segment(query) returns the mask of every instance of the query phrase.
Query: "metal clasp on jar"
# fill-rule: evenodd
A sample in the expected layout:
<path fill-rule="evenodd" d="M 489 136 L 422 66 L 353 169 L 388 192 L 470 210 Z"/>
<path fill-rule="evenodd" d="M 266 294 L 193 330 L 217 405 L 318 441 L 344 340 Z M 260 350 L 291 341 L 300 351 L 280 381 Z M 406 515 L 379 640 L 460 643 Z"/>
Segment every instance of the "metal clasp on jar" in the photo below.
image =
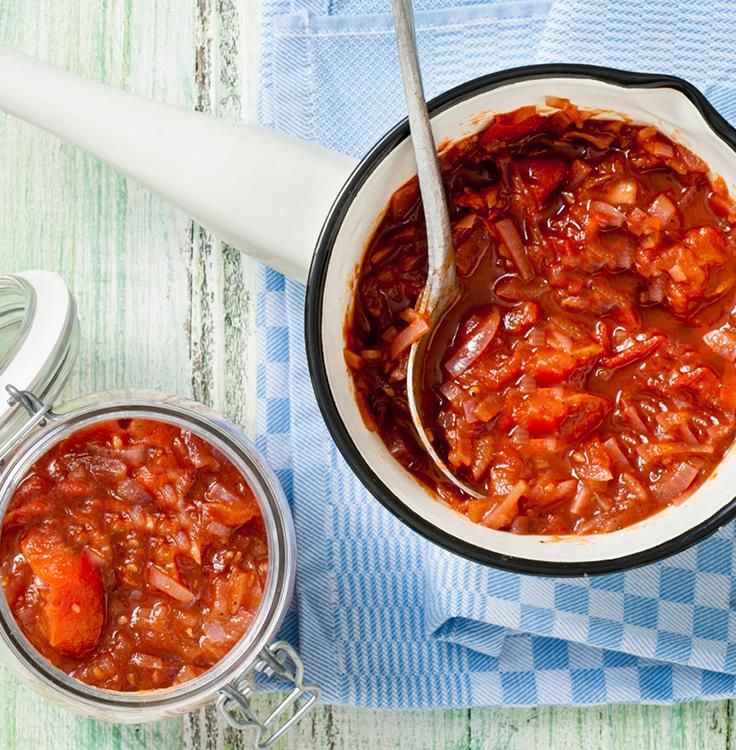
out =
<path fill-rule="evenodd" d="M 43 403 L 36 395 L 29 391 L 22 391 L 11 385 L 7 385 L 6 390 L 10 397 L 7 402 L 12 405 L 17 403 L 29 414 L 29 419 L 13 434 L 0 444 L 0 467 L 2 467 L 5 457 L 18 445 L 38 426 L 43 426 L 47 420 L 56 418 L 51 405 Z"/>
<path fill-rule="evenodd" d="M 319 699 L 320 691 L 317 686 L 303 684 L 304 669 L 302 660 L 290 644 L 280 641 L 264 648 L 249 672 L 241 678 L 221 689 L 216 705 L 219 713 L 231 727 L 241 730 L 250 729 L 254 730 L 253 745 L 255 750 L 264 750 L 277 741 L 303 717 Z M 259 673 L 271 677 L 276 676 L 294 687 L 263 721 L 257 718 L 251 705 L 251 700 L 256 692 L 255 677 Z M 296 705 L 294 712 L 287 717 L 286 712 Z"/>

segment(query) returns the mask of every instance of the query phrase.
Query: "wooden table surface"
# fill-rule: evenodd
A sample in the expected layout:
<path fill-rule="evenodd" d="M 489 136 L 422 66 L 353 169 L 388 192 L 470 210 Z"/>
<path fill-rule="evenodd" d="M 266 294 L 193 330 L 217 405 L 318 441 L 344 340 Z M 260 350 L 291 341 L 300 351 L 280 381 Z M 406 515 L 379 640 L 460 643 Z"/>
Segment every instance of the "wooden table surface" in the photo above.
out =
<path fill-rule="evenodd" d="M 40 267 L 58 271 L 66 278 L 78 299 L 82 328 L 81 351 L 67 397 L 113 387 L 148 387 L 193 397 L 211 405 L 252 432 L 254 424 L 254 264 L 237 252 L 222 245 L 182 214 L 92 158 L 27 125 L 0 114 L 0 273 Z M 259 0 L 0 0 L 0 42 L 82 75 L 178 106 L 214 112 L 220 117 L 254 119 L 258 70 Z M 736 749 L 736 725 L 733 701 L 665 707 L 622 707 L 509 710 L 485 709 L 391 713 L 322 706 L 279 746 L 302 750 L 342 748 L 495 748 L 499 750 L 596 750 L 628 748 Z M 0 749 L 45 750 L 132 749 L 161 750 L 250 747 L 245 737 L 224 729 L 211 709 L 157 724 L 114 726 L 76 717 L 42 700 L 0 666 Z M 259 704 L 264 710 L 276 699 L 263 698 Z"/>

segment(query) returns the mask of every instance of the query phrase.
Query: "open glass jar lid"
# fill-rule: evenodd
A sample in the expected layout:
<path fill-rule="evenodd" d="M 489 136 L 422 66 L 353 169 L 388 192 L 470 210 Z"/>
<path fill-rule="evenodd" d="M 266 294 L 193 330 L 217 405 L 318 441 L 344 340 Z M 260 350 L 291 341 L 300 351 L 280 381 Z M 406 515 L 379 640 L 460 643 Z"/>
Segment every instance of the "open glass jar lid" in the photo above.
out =
<path fill-rule="evenodd" d="M 268 553 L 268 565 L 260 602 L 247 629 L 224 656 L 197 676 L 165 688 L 126 691 L 96 686 L 75 678 L 53 664 L 36 650 L 24 633 L 0 588 L 0 652 L 17 674 L 45 696 L 77 712 L 105 720 L 124 722 L 150 721 L 188 711 L 215 700 L 221 716 L 233 727 L 253 730 L 254 747 L 266 748 L 284 734 L 318 699 L 319 689 L 304 683 L 303 664 L 289 643 L 273 641 L 292 597 L 295 572 L 295 534 L 288 504 L 275 474 L 240 428 L 200 403 L 151 391 L 121 391 L 91 394 L 57 408 L 55 402 L 70 373 L 78 350 L 79 330 L 75 301 L 60 276 L 41 270 L 0 277 L 0 529 L 16 491 L 38 461 L 73 435 L 103 424 L 126 424 L 138 420 L 159 422 L 202 440 L 223 461 L 230 464 L 250 489 L 260 509 Z M 258 673 L 276 677 L 291 690 L 279 706 L 261 721 L 250 706 Z M 149 548 L 159 530 L 146 528 L 146 544 Z"/>
<path fill-rule="evenodd" d="M 0 277 L 0 394 L 4 394 L 0 401 L 0 463 L 17 446 L 42 418 L 30 419 L 22 404 L 8 394 L 8 387 L 35 394 L 44 403 L 53 403 L 66 383 L 78 352 L 79 328 L 75 301 L 64 281 L 56 273 L 38 270 Z"/>

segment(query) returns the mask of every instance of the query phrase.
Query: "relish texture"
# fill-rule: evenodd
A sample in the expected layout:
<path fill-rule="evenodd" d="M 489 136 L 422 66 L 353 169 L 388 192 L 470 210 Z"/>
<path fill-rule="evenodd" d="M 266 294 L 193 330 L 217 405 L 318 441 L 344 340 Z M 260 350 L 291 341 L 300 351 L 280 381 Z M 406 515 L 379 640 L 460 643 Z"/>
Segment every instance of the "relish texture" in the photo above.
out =
<path fill-rule="evenodd" d="M 687 497 L 708 478 L 733 441 L 736 424 L 736 319 L 733 314 L 736 273 L 736 210 L 725 185 L 698 156 L 653 128 L 582 111 L 566 100 L 551 99 L 543 112 L 531 106 L 497 116 L 483 131 L 443 150 L 441 166 L 450 208 L 461 296 L 433 332 L 423 374 L 425 423 L 435 447 L 457 474 L 488 495 L 479 501 L 457 490 L 435 471 L 415 435 L 407 405 L 405 375 L 409 347 L 427 328 L 413 308 L 426 279 L 426 238 L 416 179 L 395 192 L 363 258 L 346 332 L 345 356 L 366 426 L 377 431 L 394 457 L 447 503 L 479 524 L 516 533 L 560 534 L 608 532 L 625 527 Z"/>
<path fill-rule="evenodd" d="M 176 426 L 153 420 L 113 420 L 93 425 L 65 439 L 37 461 L 14 494 L 5 517 L 0 542 L 0 579 L 9 608 L 32 645 L 46 658 L 71 676 L 98 687 L 121 691 L 163 688 L 190 680 L 218 662 L 245 633 L 257 612 L 263 594 L 268 564 L 266 533 L 254 493 L 231 462 L 200 437 Z"/>

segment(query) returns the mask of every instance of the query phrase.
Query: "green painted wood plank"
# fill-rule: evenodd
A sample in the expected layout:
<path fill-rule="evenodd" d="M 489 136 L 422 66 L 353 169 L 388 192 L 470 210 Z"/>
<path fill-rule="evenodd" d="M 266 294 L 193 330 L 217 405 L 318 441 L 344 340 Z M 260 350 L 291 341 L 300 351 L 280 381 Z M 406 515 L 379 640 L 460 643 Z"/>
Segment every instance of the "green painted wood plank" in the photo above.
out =
<path fill-rule="evenodd" d="M 155 197 L 89 157 L 36 129 L 0 114 L 0 268 L 5 272 L 40 266 L 61 272 L 76 294 L 82 325 L 82 350 L 66 396 L 122 386 L 152 387 L 188 395 L 191 391 L 188 324 L 189 320 L 188 267 L 192 223 Z M 4 0 L 0 5 L 0 41 L 81 74 L 185 107 L 193 104 L 194 14 L 190 5 L 177 0 L 137 3 L 126 0 L 65 0 L 62 4 L 53 0 Z M 114 726 L 77 717 L 41 699 L 4 669 L 0 669 L 0 747 L 33 750 L 40 748 L 179 748 L 183 742 L 181 720 L 137 726 Z"/>

